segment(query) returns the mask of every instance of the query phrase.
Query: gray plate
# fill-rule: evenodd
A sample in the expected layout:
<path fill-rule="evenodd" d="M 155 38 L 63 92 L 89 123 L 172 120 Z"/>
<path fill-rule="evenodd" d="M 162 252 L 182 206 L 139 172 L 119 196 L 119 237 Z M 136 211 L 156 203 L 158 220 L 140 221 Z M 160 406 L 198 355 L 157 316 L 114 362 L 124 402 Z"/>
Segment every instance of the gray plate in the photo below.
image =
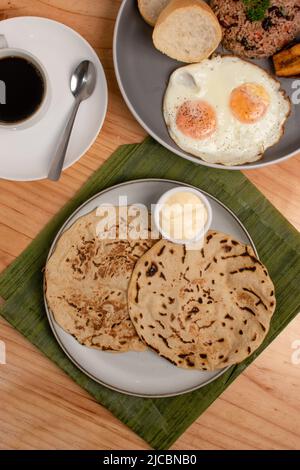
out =
<path fill-rule="evenodd" d="M 69 334 L 62 329 L 55 321 L 44 296 L 45 305 L 50 325 L 59 344 L 71 361 L 83 372 L 95 381 L 111 389 L 130 395 L 146 397 L 160 397 L 180 395 L 204 386 L 221 376 L 229 367 L 213 372 L 187 370 L 176 367 L 150 350 L 143 352 L 111 353 L 90 348 L 81 345 Z M 179 182 L 168 180 L 148 179 L 146 180 L 138 180 L 120 184 L 104 190 L 87 201 L 74 212 L 61 228 L 53 242 L 48 257 L 52 254 L 56 244 L 63 232 L 67 229 L 80 217 L 88 213 L 104 202 L 118 205 L 120 196 L 127 196 L 127 204 L 141 203 L 146 205 L 150 208 L 164 192 L 173 188 L 178 185 L 190 186 Z M 251 245 L 257 255 L 253 241 L 245 228 L 234 214 L 218 200 L 204 192 L 208 198 L 213 211 L 212 228 L 230 234 L 238 240 Z"/>
<path fill-rule="evenodd" d="M 181 150 L 169 136 L 162 114 L 162 106 L 163 96 L 171 73 L 183 64 L 167 57 L 155 49 L 152 42 L 152 28 L 146 24 L 139 13 L 136 0 L 123 0 L 116 23 L 114 37 L 114 62 L 116 75 L 123 97 L 132 113 L 145 130 L 161 144 L 178 155 L 199 164 L 215 168 L 230 169 L 252 169 L 280 162 L 296 154 L 300 149 L 300 134 L 299 130 L 300 116 L 300 105 L 292 105 L 292 112 L 287 122 L 284 135 L 278 144 L 269 149 L 261 160 L 254 163 L 237 166 L 223 166 L 219 164 L 211 164 L 203 161 Z M 282 86 L 290 97 L 296 89 L 291 88 L 296 79 L 280 79 Z M 268 60 L 263 59 L 253 61 L 268 71 L 272 73 L 272 63 Z M 218 52 L 225 53 L 222 49 Z"/>

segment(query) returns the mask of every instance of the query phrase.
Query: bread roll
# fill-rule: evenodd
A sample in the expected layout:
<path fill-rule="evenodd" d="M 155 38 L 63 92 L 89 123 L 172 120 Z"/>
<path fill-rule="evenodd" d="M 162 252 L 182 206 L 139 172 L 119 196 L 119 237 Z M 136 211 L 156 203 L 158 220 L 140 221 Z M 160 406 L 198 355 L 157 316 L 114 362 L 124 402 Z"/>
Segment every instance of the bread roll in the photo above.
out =
<path fill-rule="evenodd" d="M 153 40 L 155 47 L 163 53 L 176 60 L 188 63 L 198 62 L 209 57 L 218 46 L 222 38 L 221 28 L 217 19 L 210 7 L 203 0 L 171 0 L 167 7 L 163 10 L 158 19 L 153 32 Z"/>
<path fill-rule="evenodd" d="M 171 0 L 138 0 L 138 6 L 141 14 L 146 22 L 152 26 L 154 26 L 160 14 L 170 1 Z"/>

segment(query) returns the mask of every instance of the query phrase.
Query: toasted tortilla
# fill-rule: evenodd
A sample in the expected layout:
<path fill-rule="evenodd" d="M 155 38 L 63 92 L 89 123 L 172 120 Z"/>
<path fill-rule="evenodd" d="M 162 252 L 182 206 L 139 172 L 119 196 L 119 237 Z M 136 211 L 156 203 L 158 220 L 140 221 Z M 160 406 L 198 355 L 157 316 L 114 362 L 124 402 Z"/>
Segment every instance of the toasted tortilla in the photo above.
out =
<path fill-rule="evenodd" d="M 146 253 L 137 262 L 129 285 L 128 298 L 130 316 L 141 339 L 161 355 L 179 367 L 213 371 L 242 361 L 254 352 L 261 344 L 267 334 L 275 307 L 274 287 L 266 268 L 257 258 L 252 248 L 237 241 L 223 233 L 211 231 L 206 236 L 202 249 L 189 250 L 183 245 L 177 245 L 165 240 L 160 240 Z"/>
<path fill-rule="evenodd" d="M 48 305 L 57 323 L 66 331 L 73 335 L 81 344 L 103 350 L 120 351 L 144 351 L 145 346 L 137 334 L 128 314 L 127 299 L 127 290 L 129 282 L 135 263 L 153 244 L 156 240 L 146 239 L 119 239 L 120 224 L 111 223 L 104 231 L 115 229 L 115 234 L 106 239 L 98 238 L 96 228 L 100 220 L 95 210 L 77 220 L 69 229 L 64 232 L 58 241 L 54 251 L 47 263 L 45 271 L 46 297 Z M 121 225 L 130 227 L 131 220 L 129 216 L 127 221 L 122 219 Z"/>

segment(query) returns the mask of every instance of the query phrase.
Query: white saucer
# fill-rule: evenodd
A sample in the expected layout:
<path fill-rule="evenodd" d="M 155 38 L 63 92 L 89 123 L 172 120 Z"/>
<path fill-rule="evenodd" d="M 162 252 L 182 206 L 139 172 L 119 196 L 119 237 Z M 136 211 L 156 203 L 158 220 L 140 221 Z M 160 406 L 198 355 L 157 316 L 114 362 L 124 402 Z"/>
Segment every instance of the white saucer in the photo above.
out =
<path fill-rule="evenodd" d="M 107 107 L 107 85 L 103 68 L 95 52 L 85 39 L 68 27 L 60 23 L 45 18 L 31 17 L 17 17 L 0 22 L 0 33 L 6 36 L 9 47 L 22 48 L 32 53 L 42 62 L 48 73 L 50 81 L 52 97 L 48 111 L 40 121 L 31 127 L 22 130 L 0 129 L 0 178 L 25 181 L 46 178 L 53 153 L 59 135 L 62 130 L 70 111 L 74 99 L 70 91 L 69 83 L 72 72 L 81 60 L 86 59 L 93 61 L 97 70 L 97 84 L 93 95 L 80 106 L 72 134 L 65 162 L 64 169 L 70 166 L 75 162 L 85 153 L 95 140 L 103 124 Z"/>

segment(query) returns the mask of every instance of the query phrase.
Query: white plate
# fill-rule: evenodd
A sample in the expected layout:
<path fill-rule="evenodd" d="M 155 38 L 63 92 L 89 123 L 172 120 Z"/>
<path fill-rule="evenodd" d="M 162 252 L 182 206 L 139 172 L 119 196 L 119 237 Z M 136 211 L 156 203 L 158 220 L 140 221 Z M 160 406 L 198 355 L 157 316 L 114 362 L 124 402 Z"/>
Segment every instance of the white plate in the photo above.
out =
<path fill-rule="evenodd" d="M 147 397 L 156 397 L 171 396 L 186 393 L 201 387 L 221 376 L 227 368 L 214 372 L 184 370 L 176 367 L 150 350 L 143 352 L 113 353 L 105 352 L 80 345 L 71 335 L 67 333 L 56 323 L 44 297 L 47 314 L 52 329 L 57 340 L 64 351 L 74 364 L 87 375 L 97 382 L 117 391 L 131 395 Z M 87 201 L 72 214 L 59 231 L 48 254 L 50 257 L 58 240 L 62 233 L 68 228 L 80 217 L 90 212 L 100 204 L 107 203 L 118 204 L 119 196 L 126 196 L 128 204 L 141 203 L 150 207 L 151 203 L 155 203 L 164 192 L 178 185 L 190 186 L 183 183 L 169 180 L 148 179 L 146 180 L 138 180 L 120 184 L 107 189 L 96 195 Z M 220 202 L 205 192 L 211 204 L 213 213 L 212 228 L 229 234 L 241 241 L 250 244 L 256 253 L 254 244 L 245 228 L 233 213 Z"/>
<path fill-rule="evenodd" d="M 18 180 L 33 180 L 47 178 L 50 162 L 60 133 L 63 129 L 74 99 L 69 89 L 70 75 L 81 60 L 86 59 L 93 61 L 97 70 L 97 83 L 93 96 L 81 104 L 75 123 L 65 162 L 64 169 L 70 166 L 75 162 L 85 153 L 95 140 L 102 126 L 105 117 L 107 106 L 107 85 L 103 68 L 95 52 L 85 39 L 68 27 L 60 23 L 45 18 L 31 17 L 17 17 L 0 22 L 0 34 L 5 34 L 9 47 L 25 49 L 35 55 L 42 63 L 48 72 L 52 96 L 50 106 L 45 115 L 41 120 L 30 128 L 13 130 L 0 129 L 0 177 L 5 179 Z"/>

